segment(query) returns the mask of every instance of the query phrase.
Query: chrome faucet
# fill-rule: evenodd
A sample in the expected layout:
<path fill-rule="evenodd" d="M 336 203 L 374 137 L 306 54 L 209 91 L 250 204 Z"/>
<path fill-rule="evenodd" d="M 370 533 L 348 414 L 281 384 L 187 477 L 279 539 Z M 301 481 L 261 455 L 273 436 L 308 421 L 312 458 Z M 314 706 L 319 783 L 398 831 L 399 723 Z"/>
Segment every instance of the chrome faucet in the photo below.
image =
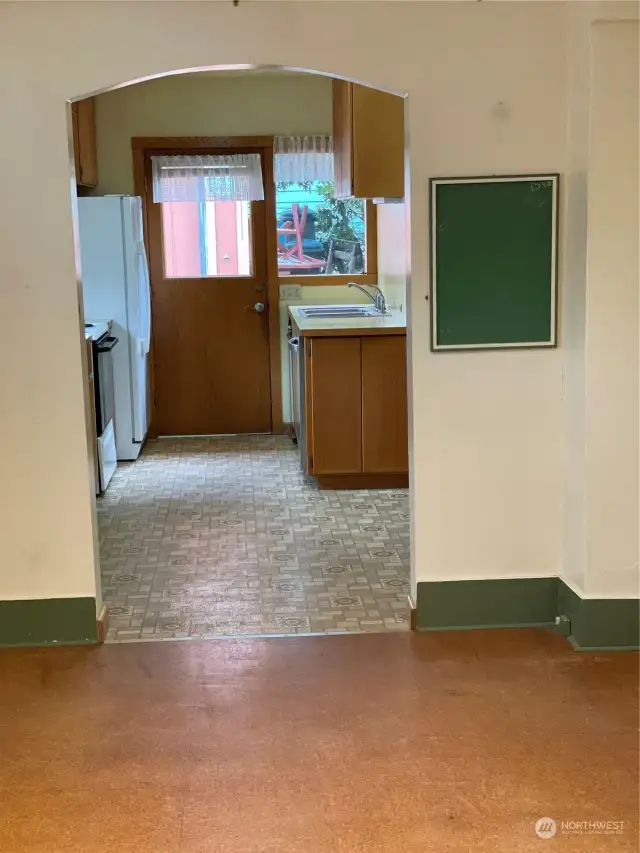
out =
<path fill-rule="evenodd" d="M 373 303 L 378 311 L 384 315 L 386 312 L 386 302 L 383 292 L 375 285 L 369 285 L 376 292 L 373 294 L 366 288 L 354 282 L 348 282 L 347 287 L 355 287 L 365 294 Z"/>

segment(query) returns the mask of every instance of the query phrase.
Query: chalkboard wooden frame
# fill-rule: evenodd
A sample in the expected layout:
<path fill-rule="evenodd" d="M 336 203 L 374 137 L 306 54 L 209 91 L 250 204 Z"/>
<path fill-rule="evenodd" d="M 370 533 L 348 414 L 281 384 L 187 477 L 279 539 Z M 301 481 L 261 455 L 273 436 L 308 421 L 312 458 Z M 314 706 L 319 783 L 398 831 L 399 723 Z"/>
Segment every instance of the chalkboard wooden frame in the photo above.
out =
<path fill-rule="evenodd" d="M 557 347 L 558 285 L 559 206 L 559 173 L 505 175 L 430 178 L 429 185 L 430 237 L 430 289 L 429 296 L 430 308 L 431 336 L 430 347 L 432 352 L 457 351 L 528 349 Z M 463 183 L 470 184 L 516 182 L 551 181 L 552 193 L 551 249 L 550 286 L 550 334 L 548 340 L 484 343 L 438 344 L 438 325 L 437 300 L 438 284 L 436 273 L 436 238 L 438 225 L 436 215 L 436 191 L 438 186 Z"/>

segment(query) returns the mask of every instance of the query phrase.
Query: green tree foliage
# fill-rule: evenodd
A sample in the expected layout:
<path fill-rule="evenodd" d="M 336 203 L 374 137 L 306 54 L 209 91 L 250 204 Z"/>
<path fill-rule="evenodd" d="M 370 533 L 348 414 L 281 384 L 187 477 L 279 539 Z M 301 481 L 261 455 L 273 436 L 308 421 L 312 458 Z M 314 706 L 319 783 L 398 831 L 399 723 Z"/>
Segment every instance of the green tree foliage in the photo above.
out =
<path fill-rule="evenodd" d="M 316 232 L 318 237 L 324 244 L 327 249 L 331 240 L 346 240 L 361 243 L 364 235 L 364 201 L 357 199 L 334 199 L 333 194 L 333 183 L 322 183 L 315 186 L 316 192 L 323 196 L 324 201 L 316 210 Z"/>

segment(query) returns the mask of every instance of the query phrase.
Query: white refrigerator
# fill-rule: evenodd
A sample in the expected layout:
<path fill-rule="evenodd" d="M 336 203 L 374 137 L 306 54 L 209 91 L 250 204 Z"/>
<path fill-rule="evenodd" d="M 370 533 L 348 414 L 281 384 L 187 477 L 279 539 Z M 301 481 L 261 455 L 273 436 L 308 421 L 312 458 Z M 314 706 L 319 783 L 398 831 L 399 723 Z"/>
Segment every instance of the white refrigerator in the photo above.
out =
<path fill-rule="evenodd" d="M 150 285 L 143 235 L 141 198 L 127 196 L 79 197 L 78 203 L 81 273 L 85 321 L 113 320 L 112 332 L 120 341 L 113 351 L 116 451 L 118 460 L 136 460 L 148 430 L 150 407 L 148 359 L 151 329 Z"/>

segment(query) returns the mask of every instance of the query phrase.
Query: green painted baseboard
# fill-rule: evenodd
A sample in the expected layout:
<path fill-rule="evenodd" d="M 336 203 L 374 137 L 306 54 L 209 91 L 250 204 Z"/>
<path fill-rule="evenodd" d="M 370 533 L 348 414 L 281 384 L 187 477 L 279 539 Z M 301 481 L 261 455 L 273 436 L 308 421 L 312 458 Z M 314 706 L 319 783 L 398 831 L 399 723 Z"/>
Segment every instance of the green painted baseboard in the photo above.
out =
<path fill-rule="evenodd" d="M 416 628 L 423 631 L 458 630 L 478 628 L 554 626 L 556 617 L 563 614 L 569 618 L 571 627 L 570 641 L 577 649 L 640 649 L 639 604 L 638 600 L 616 599 L 582 599 L 558 577 L 429 582 L 417 583 Z"/>
<path fill-rule="evenodd" d="M 555 624 L 556 616 L 566 615 L 570 621 L 570 641 L 578 650 L 640 649 L 640 601 L 631 599 L 583 599 L 558 578 L 516 578 L 463 581 L 423 582 L 418 584 L 415 623 L 417 630 L 433 631 L 504 627 L 548 626 Z M 67 644 L 93 644 L 99 642 L 95 599 L 91 597 L 79 598 L 0 601 L 0 646 Z"/>
<path fill-rule="evenodd" d="M 61 645 L 76 644 L 90 644 L 98 642 L 98 632 L 96 614 L 96 601 L 93 597 L 73 598 L 0 601 L 0 646 L 11 646 L 24 645 L 31 646 L 57 644 Z"/>
<path fill-rule="evenodd" d="M 459 581 L 425 582 L 418 584 L 417 607 L 417 624 L 419 629 L 427 630 L 481 627 L 506 627 L 510 626 L 550 624 L 555 622 L 557 594 L 557 578 L 528 578 L 524 579 L 498 579 Z"/>
<path fill-rule="evenodd" d="M 568 615 L 571 625 L 570 639 L 575 647 L 582 650 L 625 649 L 640 649 L 640 602 L 636 599 L 583 599 L 559 578 L 558 583 L 558 613 Z"/>

